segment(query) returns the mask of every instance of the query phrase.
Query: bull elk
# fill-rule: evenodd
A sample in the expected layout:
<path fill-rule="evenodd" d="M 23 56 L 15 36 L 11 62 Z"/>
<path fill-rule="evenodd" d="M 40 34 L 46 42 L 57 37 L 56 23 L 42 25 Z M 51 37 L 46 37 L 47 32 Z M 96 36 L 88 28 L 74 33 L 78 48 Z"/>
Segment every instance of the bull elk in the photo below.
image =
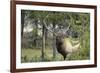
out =
<path fill-rule="evenodd" d="M 56 33 L 51 30 L 50 29 L 46 24 L 45 20 L 44 23 L 44 24 L 47 30 L 55 34 L 56 40 L 56 46 L 58 53 L 59 53 L 63 56 L 64 60 L 66 59 L 67 55 L 72 53 L 78 51 L 78 50 L 80 46 L 80 42 L 78 41 L 73 41 L 69 38 L 67 38 L 69 37 L 64 34 L 69 30 L 70 25 L 66 28 L 68 29 L 64 29 L 64 31 L 60 30 L 56 32 Z M 59 33 L 59 31 L 60 31 L 60 32 Z"/>
<path fill-rule="evenodd" d="M 67 55 L 77 51 L 78 50 L 80 45 L 79 41 L 73 41 L 66 37 L 61 37 L 64 35 L 59 34 L 61 35 L 56 36 L 56 47 L 58 52 L 63 56 L 64 60 L 65 60 Z M 74 45 L 71 44 L 76 44 Z"/>

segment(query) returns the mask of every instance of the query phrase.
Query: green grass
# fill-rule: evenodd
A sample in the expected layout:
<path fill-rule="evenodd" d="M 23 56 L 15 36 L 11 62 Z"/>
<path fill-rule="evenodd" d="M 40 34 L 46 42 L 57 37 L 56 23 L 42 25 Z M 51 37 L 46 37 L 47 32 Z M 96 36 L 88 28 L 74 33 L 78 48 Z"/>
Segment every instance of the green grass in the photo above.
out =
<path fill-rule="evenodd" d="M 21 61 L 22 63 L 29 62 L 42 62 L 55 61 L 63 61 L 63 58 L 61 54 L 57 53 L 55 58 L 53 58 L 52 49 L 45 49 L 45 55 L 44 60 L 42 60 L 41 55 L 41 50 L 39 49 L 32 49 L 26 48 L 28 49 L 22 49 L 21 52 Z M 74 53 L 73 53 L 69 56 L 65 59 L 67 60 L 84 60 L 89 59 L 89 50 L 88 49 L 84 49 L 80 48 L 80 50 L 78 52 Z"/>
<path fill-rule="evenodd" d="M 22 64 L 24 62 L 42 62 L 41 55 L 41 50 L 39 49 L 22 49 L 21 52 L 21 60 Z M 62 56 L 61 55 L 57 53 L 57 55 L 55 59 L 53 59 L 52 50 L 50 49 L 46 49 L 45 52 L 46 50 L 45 57 L 44 61 L 59 61 L 63 60 Z"/>

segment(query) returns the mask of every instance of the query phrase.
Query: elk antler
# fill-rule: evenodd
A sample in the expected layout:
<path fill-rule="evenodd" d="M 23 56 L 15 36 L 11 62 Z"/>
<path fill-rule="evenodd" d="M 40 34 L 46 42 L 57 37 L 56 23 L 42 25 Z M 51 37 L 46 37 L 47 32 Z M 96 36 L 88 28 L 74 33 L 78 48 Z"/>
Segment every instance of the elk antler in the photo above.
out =
<path fill-rule="evenodd" d="M 57 34 L 50 29 L 47 25 L 45 21 L 45 19 L 51 14 L 47 14 L 43 21 L 45 28 L 48 30 L 52 33 L 54 33 L 55 37 Z"/>

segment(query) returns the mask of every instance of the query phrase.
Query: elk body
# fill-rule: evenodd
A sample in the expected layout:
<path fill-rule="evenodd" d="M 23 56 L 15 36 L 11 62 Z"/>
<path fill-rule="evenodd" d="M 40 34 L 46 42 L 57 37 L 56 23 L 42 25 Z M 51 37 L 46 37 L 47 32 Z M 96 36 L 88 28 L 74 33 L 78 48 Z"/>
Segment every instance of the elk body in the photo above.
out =
<path fill-rule="evenodd" d="M 67 31 L 62 32 L 61 30 L 59 34 L 59 30 L 58 33 L 55 33 L 53 32 L 56 38 L 56 48 L 59 54 L 60 53 L 63 57 L 65 61 L 67 55 L 72 53 L 78 51 L 78 50 L 80 46 L 80 45 L 79 41 L 73 41 L 69 38 L 67 37 L 65 33 Z M 52 32 L 51 30 L 50 32 Z"/>
<path fill-rule="evenodd" d="M 80 45 L 79 41 L 72 41 L 68 38 L 64 37 L 61 35 L 59 36 L 57 36 L 56 39 L 56 47 L 58 52 L 63 56 L 64 60 L 65 60 L 67 55 L 77 51 L 78 50 Z M 71 45 L 74 44 L 76 45 Z"/>

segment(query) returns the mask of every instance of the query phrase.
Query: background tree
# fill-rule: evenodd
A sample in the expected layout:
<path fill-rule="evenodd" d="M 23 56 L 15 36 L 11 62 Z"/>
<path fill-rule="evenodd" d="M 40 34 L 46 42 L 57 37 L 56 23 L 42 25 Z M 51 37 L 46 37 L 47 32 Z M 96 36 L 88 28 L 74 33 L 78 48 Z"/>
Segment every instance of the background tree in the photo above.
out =
<path fill-rule="evenodd" d="M 21 34 L 22 38 L 23 36 L 24 24 L 25 15 L 25 11 L 22 10 L 21 13 Z"/>

